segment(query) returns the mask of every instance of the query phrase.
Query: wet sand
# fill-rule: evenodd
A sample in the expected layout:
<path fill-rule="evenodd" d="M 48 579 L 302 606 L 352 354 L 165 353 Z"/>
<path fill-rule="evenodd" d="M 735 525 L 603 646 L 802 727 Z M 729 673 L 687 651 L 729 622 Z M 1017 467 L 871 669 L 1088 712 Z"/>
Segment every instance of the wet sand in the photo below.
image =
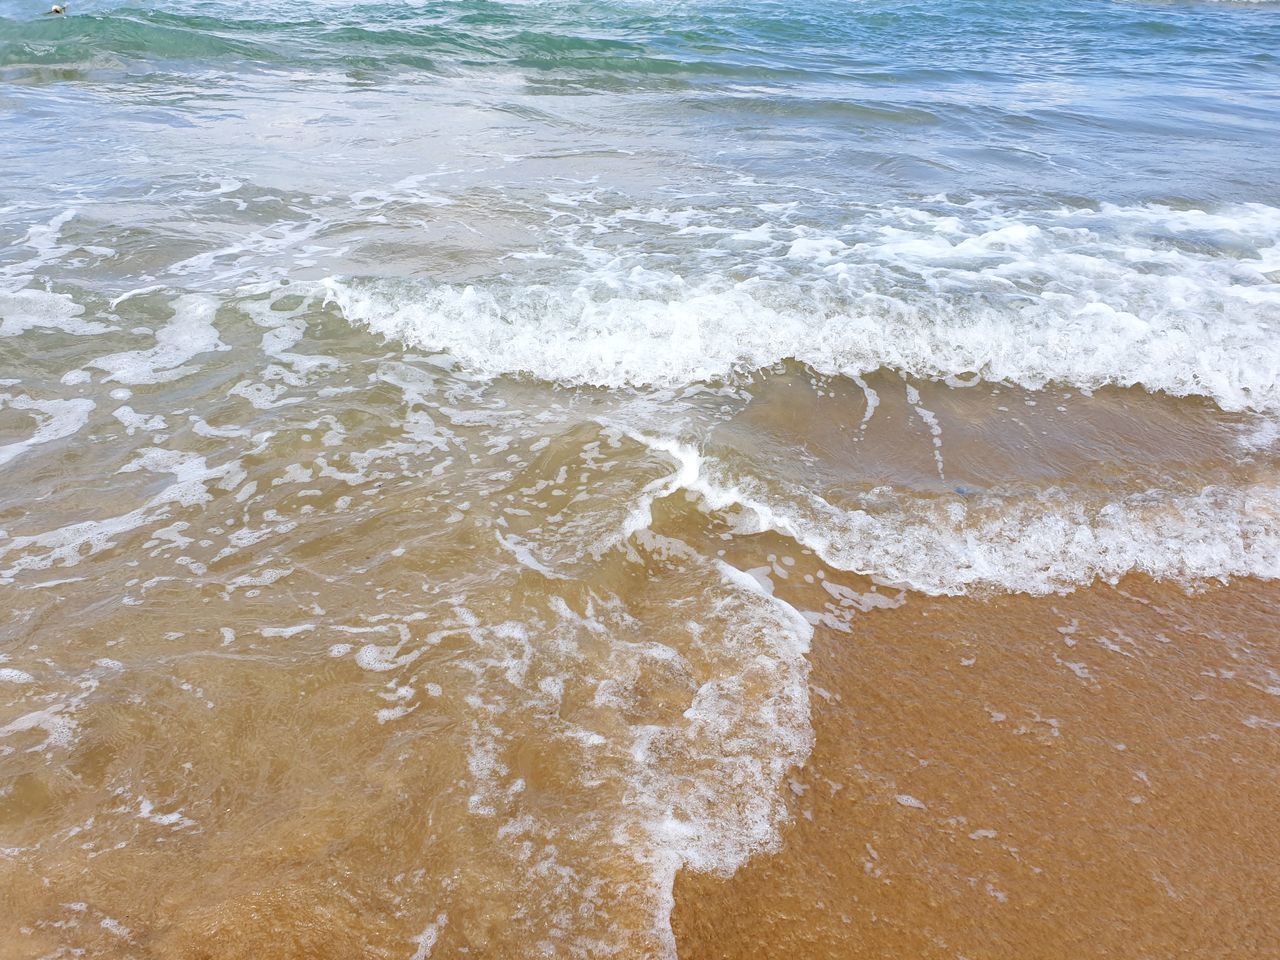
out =
<path fill-rule="evenodd" d="M 1275 455 L 1242 444 L 1252 424 L 1201 403 L 1130 392 L 956 388 L 895 377 L 822 378 L 791 365 L 725 390 L 696 390 L 651 406 L 517 381 L 474 382 L 418 359 L 366 365 L 367 343 L 347 333 L 354 357 L 318 383 L 351 398 L 341 418 L 296 405 L 159 416 L 182 400 L 145 393 L 89 426 L 101 446 L 15 462 L 0 518 L 9 528 L 0 749 L 0 956 L 167 960 L 346 960 L 350 958 L 737 957 L 1267 957 L 1280 931 L 1276 772 L 1280 767 L 1280 588 L 1275 581 L 1204 579 L 1198 570 L 1273 569 Z M 1174 570 L 1164 582 L 1134 572 L 1107 586 L 1113 570 Z M 110 478 L 94 496 L 80 492 L 84 475 Z M 864 564 L 901 576 L 850 573 Z M 683 436 L 662 421 L 679 411 Z"/>
<path fill-rule="evenodd" d="M 790 783 L 792 816 L 777 856 L 758 856 L 728 880 L 682 872 L 673 919 L 683 960 L 777 956 L 804 958 L 1263 958 L 1280 950 L 1280 797 L 1280 634 L 1275 617 L 1280 587 L 1248 579 L 1194 590 L 1129 576 L 1117 586 L 1097 585 L 1066 596 L 932 599 L 909 595 L 897 609 L 875 608 L 854 617 L 847 635 L 820 626 L 811 651 L 815 749 Z"/>

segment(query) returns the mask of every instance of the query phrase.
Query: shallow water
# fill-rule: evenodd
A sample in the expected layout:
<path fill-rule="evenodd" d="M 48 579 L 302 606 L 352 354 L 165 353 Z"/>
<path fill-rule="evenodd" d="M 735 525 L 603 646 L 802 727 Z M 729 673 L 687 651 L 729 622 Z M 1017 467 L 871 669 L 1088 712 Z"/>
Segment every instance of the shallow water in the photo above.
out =
<path fill-rule="evenodd" d="M 0 0 L 0 596 L 0 955 L 20 957 L 885 956 L 1109 956 L 1135 943 L 1153 955 L 1262 956 L 1280 936 L 1273 834 L 1280 649 L 1274 626 L 1280 551 L 1280 7 L 1265 3 L 568 3 L 76 5 L 66 18 Z"/>

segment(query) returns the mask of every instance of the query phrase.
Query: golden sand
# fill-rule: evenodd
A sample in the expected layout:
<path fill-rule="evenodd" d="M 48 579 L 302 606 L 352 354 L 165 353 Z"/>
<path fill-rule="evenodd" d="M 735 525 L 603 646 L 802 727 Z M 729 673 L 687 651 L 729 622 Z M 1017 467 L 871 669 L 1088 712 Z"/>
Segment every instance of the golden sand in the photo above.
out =
<path fill-rule="evenodd" d="M 780 956 L 815 958 L 967 958 L 1267 957 L 1280 945 L 1280 797 L 1275 790 L 1280 748 L 1275 664 L 1280 657 L 1276 585 L 1247 581 L 1192 591 L 1131 577 L 1120 583 L 1047 598 L 914 599 L 856 618 L 848 636 L 825 631 L 815 641 L 812 655 L 816 744 L 808 765 L 795 775 L 781 854 L 755 859 L 728 881 L 685 873 L 679 880 L 674 920 L 684 959 Z"/>

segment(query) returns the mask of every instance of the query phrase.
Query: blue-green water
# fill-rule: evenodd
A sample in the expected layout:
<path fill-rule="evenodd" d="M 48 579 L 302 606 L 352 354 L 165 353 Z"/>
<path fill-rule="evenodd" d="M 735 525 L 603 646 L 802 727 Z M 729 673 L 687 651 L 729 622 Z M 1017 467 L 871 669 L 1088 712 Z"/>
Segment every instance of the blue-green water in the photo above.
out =
<path fill-rule="evenodd" d="M 1280 168 L 1275 147 L 1280 107 L 1280 9 L 1265 3 L 954 2 L 662 3 L 294 3 L 287 6 L 207 3 L 73 5 L 69 18 L 39 17 L 40 4 L 6 1 L 0 46 L 7 192 L 30 199 L 55 189 L 89 196 L 166 177 L 217 176 L 318 171 L 372 187 L 407 169 L 485 155 L 498 143 L 539 145 L 564 157 L 630 149 L 657 163 L 710 165 L 703 178 L 758 177 L 762 192 L 826 188 L 854 201 L 941 191 L 1102 201 L 1275 201 Z M 159 169 L 149 178 L 128 161 L 141 150 Z M 313 130 L 287 135 L 279 111 Z M 464 129 L 448 125 L 459 113 L 469 121 Z"/>
<path fill-rule="evenodd" d="M 1275 252 L 1280 233 L 1280 8 L 1268 3 L 817 2 L 800 4 L 624 3 L 235 4 L 77 5 L 63 18 L 6 0 L 0 43 L 1 238 L 15 279 L 33 275 L 20 242 L 29 226 L 77 210 L 68 229 L 87 249 L 58 279 L 108 299 L 146 284 L 224 292 L 246 282 L 394 276 L 436 285 L 478 283 L 500 325 L 513 319 L 548 352 L 566 335 L 605 350 L 563 294 L 586 290 L 593 301 L 683 303 L 693 290 L 716 298 L 748 278 L 772 285 L 766 311 L 794 334 L 744 351 L 728 338 L 713 343 L 705 367 L 677 357 L 675 378 L 759 367 L 791 355 L 834 369 L 905 363 L 893 342 L 872 348 L 857 331 L 807 331 L 814 318 L 856 318 L 888 300 L 903 302 L 938 343 L 910 369 L 944 374 L 972 368 L 1000 344 L 960 345 L 955 312 L 983 313 L 1042 342 L 1092 302 L 1156 324 L 1149 338 L 1188 337 L 1168 364 L 1079 368 L 1067 357 L 1048 357 L 1023 375 L 1005 363 L 998 376 L 1089 384 L 1138 382 L 1175 392 L 1205 392 L 1232 407 L 1272 405 L 1276 389 Z M 1259 371 L 1214 387 L 1193 354 L 1241 335 L 1242 323 L 1226 323 L 1203 341 L 1193 329 L 1206 313 L 1234 312 L 1266 329 Z M 660 381 L 671 369 L 659 349 L 649 359 L 560 367 L 526 356 L 496 356 L 491 369 L 597 383 Z M 465 322 L 436 304 L 429 317 L 382 325 L 423 346 L 467 353 Z M 408 293 L 386 284 L 385 322 Z M 1062 288 L 1065 307 L 1038 297 L 1045 284 Z M 1173 274 L 1196 277 L 1188 291 L 1168 290 Z M 1027 306 L 1051 315 L 1028 321 Z"/>

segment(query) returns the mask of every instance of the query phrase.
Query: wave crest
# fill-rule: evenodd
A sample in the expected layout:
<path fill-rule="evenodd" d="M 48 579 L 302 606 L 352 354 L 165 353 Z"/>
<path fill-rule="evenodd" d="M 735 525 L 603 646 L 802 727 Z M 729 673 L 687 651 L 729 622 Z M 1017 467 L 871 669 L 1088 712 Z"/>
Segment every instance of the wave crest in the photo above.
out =
<path fill-rule="evenodd" d="M 471 286 L 408 281 L 326 279 L 325 296 L 349 321 L 416 348 L 445 352 L 485 375 L 523 374 L 563 383 L 602 386 L 665 386 L 724 379 L 793 358 L 823 373 L 858 375 L 884 367 L 922 378 L 970 375 L 1036 389 L 1055 381 L 1088 390 L 1110 385 L 1208 397 L 1228 411 L 1280 409 L 1280 209 L 1250 204 L 1217 213 L 1154 206 L 1007 214 L 983 202 L 930 209 L 879 211 L 844 230 L 824 232 L 776 221 L 732 233 L 703 226 L 692 248 L 688 224 L 670 234 L 667 245 L 690 261 L 686 274 L 622 252 L 563 246 L 564 280 L 524 283 L 508 278 Z"/>

